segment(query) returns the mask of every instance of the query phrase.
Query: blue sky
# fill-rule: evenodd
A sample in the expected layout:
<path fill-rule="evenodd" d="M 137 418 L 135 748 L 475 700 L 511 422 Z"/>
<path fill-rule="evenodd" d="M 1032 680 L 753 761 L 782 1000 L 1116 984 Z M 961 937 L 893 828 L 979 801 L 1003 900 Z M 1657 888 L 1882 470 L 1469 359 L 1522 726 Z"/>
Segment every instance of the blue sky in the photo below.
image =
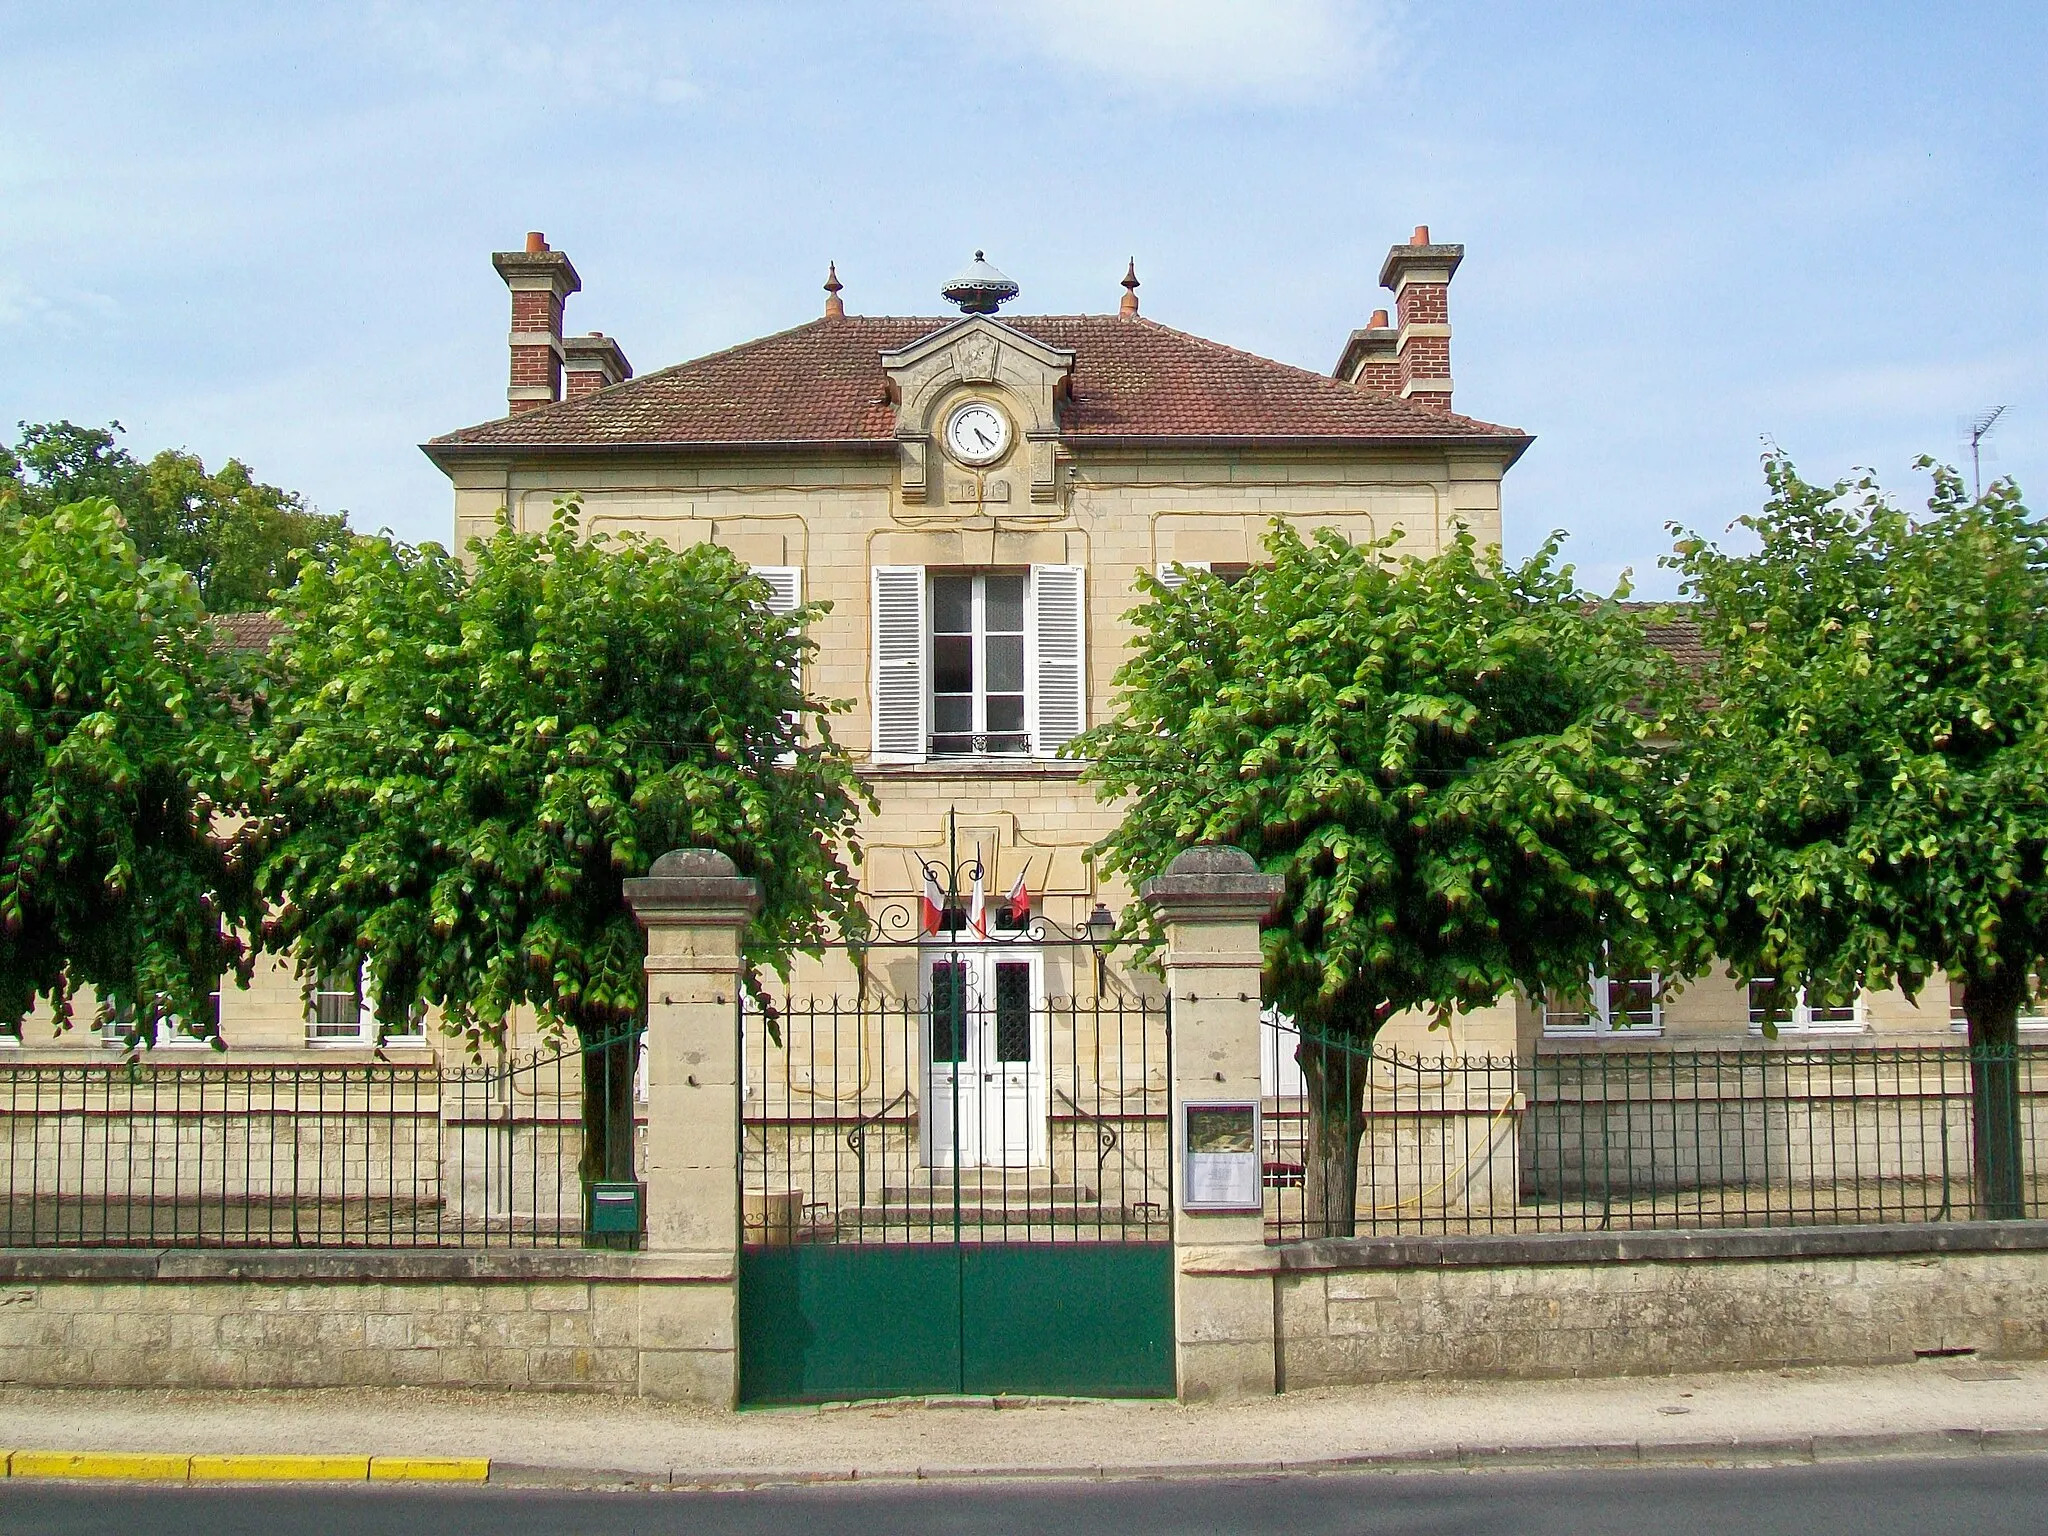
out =
<path fill-rule="evenodd" d="M 1914 455 L 1957 456 L 1965 418 L 2007 404 L 1988 465 L 2048 500 L 2048 117 L 2041 110 L 2048 37 L 2038 6 L 1329 4 L 1310 0 L 997 0 L 886 5 L 519 5 L 0 7 L 0 420 L 123 420 L 137 452 L 185 445 L 411 538 L 447 537 L 450 496 L 417 442 L 502 411 L 507 300 L 487 256 L 542 228 L 584 276 L 569 327 L 615 334 L 642 372 L 810 318 L 831 257 L 855 312 L 935 313 L 937 288 L 978 246 L 1023 286 L 1022 311 L 1112 310 L 1126 257 L 1136 256 L 1149 316 L 1320 371 L 1385 296 L 1373 286 L 1384 250 L 1419 222 L 1468 250 L 1451 295 L 1459 408 L 1539 437 L 1507 482 L 1506 541 L 1518 553 L 1560 527 L 1587 580 L 1604 586 L 1626 565 L 1656 593 L 1668 519 L 1715 532 L 1759 501 L 1759 440 L 1778 442 L 1815 478 L 1866 465 L 1915 498 Z"/>

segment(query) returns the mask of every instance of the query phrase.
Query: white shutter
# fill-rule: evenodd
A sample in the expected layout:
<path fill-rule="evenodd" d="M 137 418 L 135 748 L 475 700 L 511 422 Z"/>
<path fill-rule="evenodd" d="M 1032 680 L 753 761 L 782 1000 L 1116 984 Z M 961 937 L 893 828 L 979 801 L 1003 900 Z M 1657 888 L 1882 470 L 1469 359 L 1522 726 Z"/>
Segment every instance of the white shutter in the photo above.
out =
<path fill-rule="evenodd" d="M 1162 562 L 1157 568 L 1157 577 L 1161 584 L 1171 590 L 1185 584 L 1189 574 L 1207 572 L 1212 568 L 1209 561 L 1183 561 Z"/>
<path fill-rule="evenodd" d="M 786 615 L 795 611 L 802 604 L 802 569 L 797 567 L 763 566 L 751 566 L 752 574 L 764 581 L 770 588 L 769 611 L 778 615 Z"/>
<path fill-rule="evenodd" d="M 1085 730 L 1085 583 L 1083 566 L 1037 565 L 1031 569 L 1028 676 L 1028 721 L 1033 752 L 1050 758 L 1060 746 Z"/>
<path fill-rule="evenodd" d="M 877 761 L 923 761 L 927 752 L 928 689 L 926 682 L 927 629 L 925 568 L 921 566 L 876 566 L 872 572 L 872 716 L 871 757 Z"/>
<path fill-rule="evenodd" d="M 764 581 L 769 589 L 768 609 L 772 614 L 783 616 L 793 613 L 802 605 L 802 569 L 798 567 L 766 566 L 751 566 L 752 574 Z M 802 666 L 799 662 L 791 667 L 792 680 L 800 692 L 803 685 Z M 777 763 L 786 763 L 795 761 L 793 752 L 778 755 Z M 791 726 L 800 729 L 800 717 L 792 713 Z"/>

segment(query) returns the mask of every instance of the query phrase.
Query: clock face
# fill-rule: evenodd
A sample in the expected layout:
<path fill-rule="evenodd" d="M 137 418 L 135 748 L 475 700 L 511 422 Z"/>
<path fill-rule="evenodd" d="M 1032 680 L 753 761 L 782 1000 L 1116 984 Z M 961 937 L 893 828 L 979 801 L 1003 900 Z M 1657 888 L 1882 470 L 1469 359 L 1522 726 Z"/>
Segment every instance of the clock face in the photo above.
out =
<path fill-rule="evenodd" d="M 944 437 L 948 451 L 961 463 L 969 465 L 987 464 L 1002 456 L 1009 444 L 1010 426 L 1006 415 L 993 405 L 979 401 L 972 401 L 958 407 L 947 421 Z"/>

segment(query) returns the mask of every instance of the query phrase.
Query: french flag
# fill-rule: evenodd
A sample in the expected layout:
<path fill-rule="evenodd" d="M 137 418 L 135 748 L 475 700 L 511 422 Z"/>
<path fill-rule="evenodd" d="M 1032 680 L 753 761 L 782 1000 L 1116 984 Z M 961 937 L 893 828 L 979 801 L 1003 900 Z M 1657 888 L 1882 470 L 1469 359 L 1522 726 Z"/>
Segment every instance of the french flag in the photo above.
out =
<path fill-rule="evenodd" d="M 1021 926 L 1029 919 L 1032 897 L 1026 881 L 1027 865 L 1021 870 L 1005 898 L 1005 910 L 1012 922 Z"/>
<path fill-rule="evenodd" d="M 968 928 L 977 937 L 985 939 L 987 935 L 987 908 L 979 849 L 977 849 L 967 921 Z"/>
<path fill-rule="evenodd" d="M 922 900 L 922 914 L 923 932 L 928 935 L 939 934 L 944 920 L 944 894 L 939 885 L 933 868 L 927 863 L 924 867 L 924 884 Z"/>

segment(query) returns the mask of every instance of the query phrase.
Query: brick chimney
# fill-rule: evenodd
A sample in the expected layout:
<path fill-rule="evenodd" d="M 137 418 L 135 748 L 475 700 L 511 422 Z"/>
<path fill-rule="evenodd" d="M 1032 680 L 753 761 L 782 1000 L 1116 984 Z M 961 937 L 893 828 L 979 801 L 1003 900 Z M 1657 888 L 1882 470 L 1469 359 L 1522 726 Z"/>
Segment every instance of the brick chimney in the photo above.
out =
<path fill-rule="evenodd" d="M 586 335 L 565 337 L 563 341 L 563 368 L 566 375 L 566 398 L 573 400 L 632 378 L 633 370 L 616 340 L 597 331 Z"/>
<path fill-rule="evenodd" d="M 1448 287 L 1464 253 L 1462 244 L 1433 244 L 1427 226 L 1417 226 L 1408 244 L 1393 246 L 1381 270 L 1380 283 L 1394 292 L 1398 330 L 1396 340 L 1396 380 L 1400 396 L 1447 412 L 1451 406 L 1453 384 L 1450 365 L 1451 328 L 1448 317 Z"/>
<path fill-rule="evenodd" d="M 567 296 L 580 290 L 580 279 L 566 255 L 550 249 L 542 232 L 529 232 L 523 252 L 494 252 L 492 263 L 511 292 L 510 371 L 507 398 L 510 415 L 556 402 L 561 398 L 564 347 L 562 333 L 563 303 Z"/>
<path fill-rule="evenodd" d="M 1332 376 L 1368 392 L 1392 395 L 1401 393 L 1397 349 L 1398 333 L 1391 323 L 1387 310 L 1374 310 L 1366 327 L 1353 331 Z"/>

